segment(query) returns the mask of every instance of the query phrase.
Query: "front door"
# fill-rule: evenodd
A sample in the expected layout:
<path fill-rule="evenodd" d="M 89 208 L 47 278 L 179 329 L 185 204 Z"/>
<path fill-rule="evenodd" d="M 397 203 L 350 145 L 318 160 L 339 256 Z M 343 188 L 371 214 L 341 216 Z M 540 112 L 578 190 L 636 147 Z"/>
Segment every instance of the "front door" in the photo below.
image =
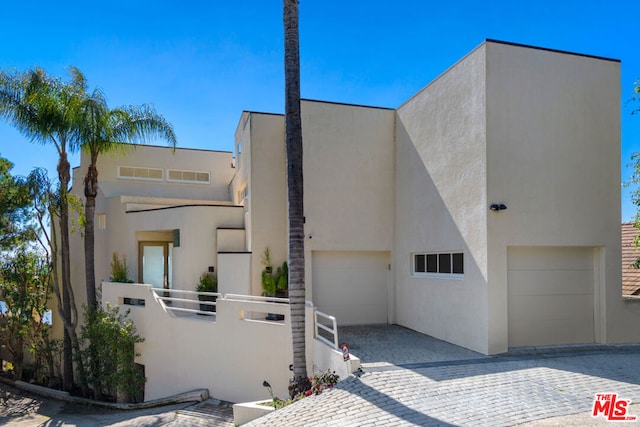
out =
<path fill-rule="evenodd" d="M 172 242 L 139 242 L 139 283 L 150 284 L 155 288 L 162 288 L 167 289 L 171 288 L 171 262 Z"/>

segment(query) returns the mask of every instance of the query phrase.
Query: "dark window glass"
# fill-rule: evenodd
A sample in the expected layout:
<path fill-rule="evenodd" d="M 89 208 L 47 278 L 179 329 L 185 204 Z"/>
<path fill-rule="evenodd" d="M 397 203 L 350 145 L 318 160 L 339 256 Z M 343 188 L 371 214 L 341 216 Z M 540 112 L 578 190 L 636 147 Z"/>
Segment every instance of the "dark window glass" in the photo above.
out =
<path fill-rule="evenodd" d="M 439 273 L 451 273 L 451 254 L 439 254 Z"/>
<path fill-rule="evenodd" d="M 462 274 L 464 273 L 464 269 L 463 264 L 464 266 L 463 257 L 463 253 L 454 253 L 453 256 L 453 273 L 456 274 Z"/>
<path fill-rule="evenodd" d="M 427 262 L 427 268 L 426 272 L 431 273 L 437 273 L 437 255 L 435 254 L 428 254 L 427 256 L 426 254 Z"/>
<path fill-rule="evenodd" d="M 426 271 L 425 268 L 425 255 L 423 254 L 418 254 L 416 255 L 415 256 L 415 272 L 419 273 L 423 273 Z"/>
<path fill-rule="evenodd" d="M 126 305 L 141 306 L 145 306 L 145 300 L 143 299 L 131 298 L 125 297 L 123 301 L 124 304 Z"/>

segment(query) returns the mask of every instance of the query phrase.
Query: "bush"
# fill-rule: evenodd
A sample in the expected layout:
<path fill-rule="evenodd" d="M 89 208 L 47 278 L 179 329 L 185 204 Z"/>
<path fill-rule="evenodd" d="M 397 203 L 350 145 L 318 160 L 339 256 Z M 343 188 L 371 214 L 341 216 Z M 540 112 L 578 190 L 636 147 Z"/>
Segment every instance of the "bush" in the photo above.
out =
<path fill-rule="evenodd" d="M 111 270 L 110 282 L 129 283 L 133 283 L 133 280 L 129 280 L 129 269 L 127 263 L 126 255 L 123 255 L 121 262 L 117 252 L 112 253 Z"/>
<path fill-rule="evenodd" d="M 143 401 L 144 384 L 146 380 L 140 366 L 135 363 L 135 357 L 140 355 L 135 350 L 135 344 L 145 341 L 139 335 L 132 321 L 127 318 L 129 310 L 121 315 L 118 306 L 111 307 L 108 303 L 106 309 L 100 307 L 96 309 L 92 316 L 85 307 L 85 322 L 81 330 L 81 337 L 85 342 L 85 346 L 81 353 L 85 366 L 91 367 L 88 380 L 94 392 L 96 399 L 111 400 L 123 400 L 129 402 Z"/>
<path fill-rule="evenodd" d="M 196 292 L 217 292 L 218 288 L 218 284 L 217 279 L 213 274 L 208 273 L 204 273 L 200 278 L 198 286 L 196 288 Z"/>
<path fill-rule="evenodd" d="M 48 309 L 47 304 L 49 293 L 50 265 L 47 259 L 24 248 L 17 249 L 0 254 L 0 301 L 4 302 L 0 308 L 0 347 L 7 352 L 10 357 L 16 379 L 21 381 L 27 353 L 31 353 L 35 359 L 42 358 L 46 360 L 46 355 L 40 350 L 49 340 L 48 334 L 49 326 L 41 321 Z M 53 371 L 48 374 L 53 375 Z"/>
<path fill-rule="evenodd" d="M 312 393 L 317 395 L 322 393 L 326 389 L 333 388 L 335 384 L 339 381 L 339 375 L 336 374 L 335 371 L 331 372 L 332 371 L 326 370 L 328 371 L 317 374 L 310 378 L 311 384 L 311 390 L 306 392 L 310 395 Z"/>
<path fill-rule="evenodd" d="M 279 292 L 283 292 L 288 290 L 288 266 L 286 261 L 283 262 L 274 273 L 270 257 L 270 252 L 268 248 L 266 248 L 262 257 L 262 263 L 265 267 L 261 274 L 261 281 L 264 293 L 269 296 L 275 296 Z"/>

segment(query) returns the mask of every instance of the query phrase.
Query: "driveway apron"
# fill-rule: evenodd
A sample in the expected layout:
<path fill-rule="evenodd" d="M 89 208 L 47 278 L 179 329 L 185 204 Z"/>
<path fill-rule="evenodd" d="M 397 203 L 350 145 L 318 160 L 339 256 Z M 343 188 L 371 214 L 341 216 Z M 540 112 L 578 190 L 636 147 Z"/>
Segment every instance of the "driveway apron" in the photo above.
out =
<path fill-rule="evenodd" d="M 317 396 L 313 396 L 254 421 L 250 425 L 363 426 L 511 426 L 538 420 L 592 411 L 596 393 L 617 393 L 618 398 L 640 403 L 640 348 L 636 346 L 598 346 L 522 351 L 494 357 L 479 354 L 398 326 L 347 327 L 339 330 L 340 341 L 349 343 L 351 353 L 361 358 L 363 371 L 340 382 L 334 389 Z M 608 424 L 602 415 L 591 420 L 598 426 Z M 629 413 L 637 412 L 637 405 Z"/>

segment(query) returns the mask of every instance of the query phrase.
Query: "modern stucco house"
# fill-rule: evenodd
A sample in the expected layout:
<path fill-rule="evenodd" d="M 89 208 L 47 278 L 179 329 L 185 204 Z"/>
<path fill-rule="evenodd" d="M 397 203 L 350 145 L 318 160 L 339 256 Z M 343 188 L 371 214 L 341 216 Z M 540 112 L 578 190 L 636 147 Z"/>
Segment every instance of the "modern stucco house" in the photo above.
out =
<path fill-rule="evenodd" d="M 337 317 L 338 324 L 395 323 L 486 354 L 500 354 L 512 347 L 591 343 L 616 343 L 640 340 L 640 329 L 628 326 L 640 321 L 640 307 L 621 297 L 620 174 L 620 64 L 617 60 L 487 40 L 396 109 L 302 100 L 304 168 L 307 299 L 321 311 Z M 135 280 L 158 287 L 193 290 L 201 273 L 213 270 L 219 277 L 219 293 L 261 295 L 262 254 L 267 246 L 276 265 L 287 258 L 287 214 L 283 115 L 243 111 L 236 130 L 234 153 L 141 146 L 125 156 L 99 159 L 100 189 L 96 210 L 102 230 L 96 238 L 96 277 L 108 280 L 111 252 L 127 255 Z M 84 299 L 83 264 L 78 262 L 73 273 L 80 300 Z M 74 191 L 80 192 L 86 157 L 74 172 Z M 73 250 L 81 260 L 82 244 L 78 236 Z M 155 356 L 143 353 L 146 364 Z"/>

